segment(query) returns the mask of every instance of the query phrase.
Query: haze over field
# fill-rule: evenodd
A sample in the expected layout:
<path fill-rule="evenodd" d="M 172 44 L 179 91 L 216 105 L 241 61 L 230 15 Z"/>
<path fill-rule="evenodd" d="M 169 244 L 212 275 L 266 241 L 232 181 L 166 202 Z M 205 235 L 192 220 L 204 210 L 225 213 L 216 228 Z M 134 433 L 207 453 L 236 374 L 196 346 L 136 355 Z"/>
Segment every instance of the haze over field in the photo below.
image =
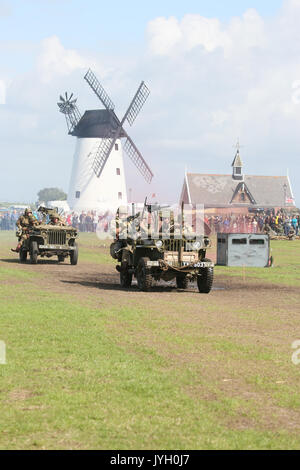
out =
<path fill-rule="evenodd" d="M 116 113 L 121 117 L 141 80 L 145 80 L 152 92 L 130 134 L 154 172 L 153 185 L 145 188 L 143 180 L 126 157 L 128 188 L 133 187 L 133 196 L 142 200 L 147 193 L 156 193 L 161 201 L 178 201 L 185 170 L 203 173 L 230 173 L 234 151 L 233 146 L 239 136 L 242 145 L 241 154 L 247 174 L 285 175 L 288 167 L 297 206 L 300 204 L 299 173 L 300 73 L 299 55 L 300 33 L 300 0 L 272 1 L 251 1 L 206 2 L 197 0 L 153 2 L 148 6 L 134 0 L 127 4 L 119 1 L 103 6 L 98 1 L 87 0 L 84 4 L 78 0 L 0 1 L 0 145 L 1 181 L 0 200 L 34 201 L 39 190 L 46 186 L 59 186 L 67 192 L 76 138 L 68 136 L 63 116 L 57 110 L 58 95 L 67 90 L 77 95 L 79 111 L 98 108 L 99 103 L 83 79 L 83 75 L 89 67 L 93 69 L 116 105 Z"/>

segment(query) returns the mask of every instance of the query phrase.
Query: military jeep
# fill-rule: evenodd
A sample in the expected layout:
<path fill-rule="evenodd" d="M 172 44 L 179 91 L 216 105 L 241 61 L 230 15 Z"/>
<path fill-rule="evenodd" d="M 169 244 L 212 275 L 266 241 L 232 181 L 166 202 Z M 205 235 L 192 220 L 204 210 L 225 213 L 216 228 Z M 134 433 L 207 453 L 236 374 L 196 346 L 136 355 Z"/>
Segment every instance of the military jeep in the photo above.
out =
<path fill-rule="evenodd" d="M 138 288 L 143 291 L 148 291 L 152 288 L 153 281 L 158 281 L 162 280 L 167 281 L 176 280 L 177 289 L 186 289 L 189 281 L 197 281 L 198 289 L 200 293 L 209 293 L 212 287 L 213 281 L 213 269 L 214 265 L 210 260 L 206 258 L 206 250 L 210 245 L 210 241 L 208 236 L 178 236 L 172 229 L 169 237 L 165 238 L 160 232 L 157 238 L 145 237 L 138 232 L 136 237 L 124 239 L 120 238 L 115 240 L 110 247 L 110 253 L 112 257 L 120 262 L 116 267 L 120 274 L 120 282 L 121 286 L 126 288 L 131 287 L 133 276 L 137 279 Z"/>
<path fill-rule="evenodd" d="M 19 253 L 19 258 L 21 263 L 26 262 L 29 253 L 31 264 L 37 264 L 38 257 L 47 258 L 57 256 L 58 262 L 62 262 L 69 256 L 71 265 L 76 265 L 78 261 L 78 246 L 76 242 L 77 236 L 77 230 L 73 227 L 62 225 L 52 225 L 46 223 L 46 215 L 51 213 L 52 209 L 40 208 L 39 211 L 43 213 L 44 218 L 42 224 L 32 227 L 27 230 L 26 237 L 21 246 Z"/>

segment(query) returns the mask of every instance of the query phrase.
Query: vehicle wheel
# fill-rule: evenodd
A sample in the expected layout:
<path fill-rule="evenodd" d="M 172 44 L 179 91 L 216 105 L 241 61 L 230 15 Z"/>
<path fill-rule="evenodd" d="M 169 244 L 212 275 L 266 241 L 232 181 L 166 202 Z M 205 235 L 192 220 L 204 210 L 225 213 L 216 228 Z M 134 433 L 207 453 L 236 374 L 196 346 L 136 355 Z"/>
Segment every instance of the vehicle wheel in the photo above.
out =
<path fill-rule="evenodd" d="M 152 277 L 150 273 L 148 266 L 147 268 L 147 263 L 150 259 L 146 257 L 144 257 L 139 260 L 137 268 L 137 282 L 139 290 L 146 291 L 147 291 L 151 288 L 152 284 Z"/>
<path fill-rule="evenodd" d="M 123 265 L 123 267 L 121 264 L 120 277 L 120 283 L 121 287 L 126 288 L 130 287 L 132 282 L 132 273 L 129 273 L 128 271 L 128 267 Z"/>
<path fill-rule="evenodd" d="M 58 255 L 58 262 L 64 262 L 65 257 L 62 255 Z"/>
<path fill-rule="evenodd" d="M 21 247 L 19 254 L 19 259 L 21 263 L 25 263 L 27 259 L 27 251 L 22 249 Z"/>
<path fill-rule="evenodd" d="M 32 241 L 31 245 L 30 246 L 30 263 L 33 264 L 37 264 L 38 256 L 38 245 L 36 241 Z"/>
<path fill-rule="evenodd" d="M 75 249 L 71 251 L 70 255 L 70 259 L 71 265 L 77 265 L 78 259 L 78 246 L 75 242 L 74 245 L 72 245 L 76 248 Z"/>
<path fill-rule="evenodd" d="M 176 284 L 177 288 L 182 289 L 187 289 L 188 283 L 188 279 L 186 275 L 182 276 L 178 276 L 180 275 L 176 276 Z"/>
<path fill-rule="evenodd" d="M 209 267 L 211 268 L 201 268 L 199 269 L 199 273 L 197 277 L 197 281 L 198 289 L 200 293 L 209 293 L 212 287 L 213 281 L 213 267 Z M 209 262 L 212 260 L 206 259 L 201 260 L 205 262 Z"/>

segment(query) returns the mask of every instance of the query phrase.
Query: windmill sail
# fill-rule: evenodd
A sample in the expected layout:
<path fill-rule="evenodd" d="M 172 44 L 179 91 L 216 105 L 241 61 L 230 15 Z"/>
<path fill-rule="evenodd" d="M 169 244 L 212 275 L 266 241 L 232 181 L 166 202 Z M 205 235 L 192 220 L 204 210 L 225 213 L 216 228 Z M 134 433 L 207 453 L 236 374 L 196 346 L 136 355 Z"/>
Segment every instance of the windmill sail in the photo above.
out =
<path fill-rule="evenodd" d="M 108 158 L 115 143 L 117 139 L 117 137 L 111 137 L 111 133 L 101 140 L 101 141 L 100 145 L 99 145 L 94 153 L 94 159 L 92 165 L 92 167 L 97 177 L 100 177 L 105 165 Z"/>
<path fill-rule="evenodd" d="M 124 128 L 125 121 L 131 126 L 135 121 L 150 93 L 144 82 L 140 84 L 122 120 L 117 117 L 114 110 L 114 104 L 93 72 L 89 68 L 84 78 L 102 104 L 97 110 L 86 110 L 81 117 L 77 105 L 77 101 L 73 94 L 64 93 L 60 95 L 58 105 L 60 112 L 64 114 L 67 123 L 69 134 L 78 137 L 74 156 L 72 173 L 68 195 L 69 207 L 77 211 L 88 210 L 98 208 L 102 210 L 117 207 L 121 204 L 127 205 L 127 193 L 123 157 L 124 153 L 119 141 L 124 138 L 126 139 L 124 150 L 148 183 L 152 180 L 153 174 L 140 152 Z"/>
<path fill-rule="evenodd" d="M 127 154 L 133 162 L 148 183 L 150 183 L 153 177 L 153 174 L 146 162 L 137 148 L 129 136 L 127 136 L 127 138 L 125 142 L 124 149 Z"/>
<path fill-rule="evenodd" d="M 122 133 L 127 137 L 124 148 L 126 152 L 149 184 L 152 180 L 153 174 L 139 151 L 131 139 L 127 134 L 123 127 L 125 121 L 127 120 L 130 125 L 132 125 L 148 97 L 150 92 L 144 82 L 142 81 L 127 110 L 121 122 L 119 120 L 113 111 L 114 107 L 112 102 L 96 77 L 90 69 L 84 77 L 106 108 L 111 111 L 119 124 L 114 136 L 108 135 L 103 138 L 98 147 L 93 153 L 94 157 L 92 167 L 98 178 L 100 176 L 103 170 L 116 141 Z"/>
<path fill-rule="evenodd" d="M 149 89 L 147 87 L 143 81 L 142 81 L 128 109 L 125 114 L 124 119 L 123 117 L 122 124 L 127 118 L 128 123 L 129 123 L 131 127 L 132 125 L 148 97 L 150 93 Z"/>
<path fill-rule="evenodd" d="M 92 72 L 90 68 L 84 77 L 84 78 L 88 83 L 97 96 L 105 107 L 106 109 L 110 110 L 114 110 L 115 106 L 114 104 L 106 92 L 93 72 Z"/>

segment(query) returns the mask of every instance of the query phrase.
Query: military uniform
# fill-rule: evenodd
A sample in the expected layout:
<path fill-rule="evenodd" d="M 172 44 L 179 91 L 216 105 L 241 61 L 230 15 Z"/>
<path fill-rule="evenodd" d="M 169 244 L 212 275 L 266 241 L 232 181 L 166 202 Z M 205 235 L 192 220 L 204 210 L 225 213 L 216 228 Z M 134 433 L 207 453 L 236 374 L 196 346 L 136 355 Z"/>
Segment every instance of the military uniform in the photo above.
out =
<path fill-rule="evenodd" d="M 269 234 L 271 230 L 271 228 L 268 223 L 265 223 L 263 227 L 263 230 L 265 234 Z"/>
<path fill-rule="evenodd" d="M 17 227 L 21 230 L 35 226 L 39 224 L 38 220 L 32 215 L 27 215 L 23 214 L 25 215 L 20 216 L 16 223 Z"/>
<path fill-rule="evenodd" d="M 56 217 L 51 217 L 51 219 L 49 223 L 49 225 L 62 226 L 66 226 L 66 225 L 60 217 L 58 217 L 54 216 Z"/>
<path fill-rule="evenodd" d="M 121 270 L 125 270 L 132 262 L 131 258 L 132 256 L 132 251 L 131 242 L 133 238 L 136 238 L 137 230 L 136 223 L 136 219 L 128 220 L 128 218 L 120 218 L 118 210 L 115 219 L 111 223 L 111 232 L 114 237 L 115 241 L 111 245 L 110 250 L 111 256 L 121 262 Z"/>
<path fill-rule="evenodd" d="M 51 209 L 51 211 L 49 214 L 50 220 L 48 223 L 48 225 L 61 226 L 65 226 L 67 225 L 59 214 L 54 210 L 52 211 Z"/>
<path fill-rule="evenodd" d="M 27 237 L 27 231 L 35 226 L 39 225 L 39 223 L 37 219 L 33 216 L 31 211 L 26 209 L 23 215 L 21 215 L 18 219 L 16 223 L 16 225 L 18 229 L 17 233 L 18 239 L 18 244 L 16 250 L 11 250 L 18 252 L 20 249 L 22 244 Z"/>

